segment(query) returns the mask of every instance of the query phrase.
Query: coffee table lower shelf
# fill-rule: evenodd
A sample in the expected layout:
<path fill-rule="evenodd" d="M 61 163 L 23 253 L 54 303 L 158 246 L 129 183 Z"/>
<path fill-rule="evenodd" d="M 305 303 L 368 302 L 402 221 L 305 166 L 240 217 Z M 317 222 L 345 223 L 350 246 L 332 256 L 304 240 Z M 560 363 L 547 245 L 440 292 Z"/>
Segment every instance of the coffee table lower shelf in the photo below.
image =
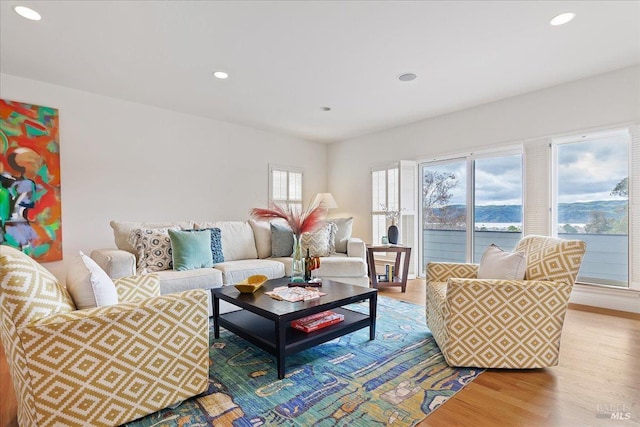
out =
<path fill-rule="evenodd" d="M 284 357 L 304 350 L 347 334 L 371 326 L 370 316 L 342 308 L 336 308 L 332 310 L 345 316 L 342 322 L 308 333 L 292 328 L 288 323 L 281 329 L 284 333 L 284 346 L 277 341 L 280 337 L 279 328 L 275 321 L 262 317 L 246 310 L 237 311 L 220 315 L 218 319 L 219 325 L 277 357 L 278 361 L 278 378 L 282 379 L 284 375 Z M 372 331 L 373 336 L 369 339 L 374 339 L 376 333 Z"/>

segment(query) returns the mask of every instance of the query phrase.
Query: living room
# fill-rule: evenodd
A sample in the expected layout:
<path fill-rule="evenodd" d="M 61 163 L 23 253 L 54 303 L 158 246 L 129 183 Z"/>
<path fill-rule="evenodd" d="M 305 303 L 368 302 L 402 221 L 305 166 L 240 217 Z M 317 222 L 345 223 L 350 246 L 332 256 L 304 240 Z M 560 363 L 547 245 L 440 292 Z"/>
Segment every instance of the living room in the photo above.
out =
<path fill-rule="evenodd" d="M 0 7 L 0 95 L 2 99 L 55 108 L 59 111 L 63 247 L 63 260 L 41 264 L 64 282 L 69 262 L 77 253 L 115 246 L 109 221 L 246 221 L 252 208 L 268 206 L 270 168 L 289 168 L 303 172 L 302 197 L 306 206 L 317 193 L 331 192 L 339 207 L 330 211 L 330 217 L 353 217 L 353 235 L 375 244 L 372 220 L 372 171 L 403 161 L 421 163 L 519 149 L 523 156 L 524 234 L 552 235 L 551 152 L 536 156 L 557 139 L 628 128 L 633 137 L 629 167 L 631 219 L 638 219 L 638 125 L 640 121 L 640 2 L 382 2 L 163 2 L 25 2 L 3 1 Z M 640 226 L 633 220 L 629 226 L 630 272 L 625 289 L 576 284 L 570 301 L 595 313 L 607 309 L 607 329 L 629 328 L 629 346 L 621 350 L 629 357 L 610 370 L 627 370 L 632 379 L 624 398 L 612 395 L 598 403 L 633 406 L 631 424 L 639 420 L 637 374 L 632 356 L 638 352 L 637 316 L 640 311 L 639 266 Z M 13 11 L 17 5 L 30 6 L 42 15 L 42 21 L 27 21 Z M 595 406 L 585 405 L 579 425 L 600 425 Z M 424 304 L 424 265 L 419 264 L 412 286 L 422 292 L 417 304 Z M 557 28 L 548 23 L 557 13 L 576 12 L 575 20 Z M 566 418 L 538 420 L 526 425 L 573 425 Z M 226 70 L 229 79 L 216 79 L 211 73 Z M 418 260 L 421 247 L 416 236 L 413 255 Z M 397 77 L 414 72 L 415 80 L 403 81 Z M 521 371 L 514 373 L 513 381 L 525 381 Z M 584 324 L 605 320 L 587 316 Z"/>

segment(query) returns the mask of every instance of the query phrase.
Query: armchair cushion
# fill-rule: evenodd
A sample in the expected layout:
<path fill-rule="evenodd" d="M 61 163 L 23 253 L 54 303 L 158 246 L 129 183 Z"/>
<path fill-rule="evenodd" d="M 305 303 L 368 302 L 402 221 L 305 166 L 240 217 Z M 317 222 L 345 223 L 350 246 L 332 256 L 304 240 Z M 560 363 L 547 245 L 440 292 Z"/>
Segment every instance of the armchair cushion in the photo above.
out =
<path fill-rule="evenodd" d="M 484 251 L 478 268 L 477 279 L 484 279 L 523 280 L 525 276 L 526 264 L 526 260 L 524 252 L 515 252 L 513 253 L 504 251 L 493 243 Z"/>
<path fill-rule="evenodd" d="M 119 303 L 132 302 L 149 298 L 161 295 L 160 282 L 157 273 L 145 275 L 133 276 L 116 279 L 114 283 L 118 294 Z"/>
<path fill-rule="evenodd" d="M 80 251 L 78 255 L 73 259 L 67 274 L 67 278 L 66 282 L 67 288 L 77 308 L 82 309 L 113 305 L 118 303 L 118 294 L 113 280 L 99 267 L 97 263 Z"/>

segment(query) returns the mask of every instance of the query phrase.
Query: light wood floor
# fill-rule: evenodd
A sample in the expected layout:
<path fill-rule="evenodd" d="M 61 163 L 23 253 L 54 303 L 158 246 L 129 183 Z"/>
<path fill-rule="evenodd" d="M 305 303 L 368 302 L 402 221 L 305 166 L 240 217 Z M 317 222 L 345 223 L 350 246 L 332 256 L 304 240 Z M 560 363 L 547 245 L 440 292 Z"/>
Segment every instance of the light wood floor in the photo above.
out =
<path fill-rule="evenodd" d="M 640 315 L 623 316 L 585 311 L 577 305 L 569 310 L 565 321 L 559 366 L 536 370 L 488 370 L 430 415 L 419 427 L 436 426 L 489 426 L 618 426 L 623 427 L 640 426 Z M 0 427 L 16 426 L 16 403 L 3 349 L 0 345 Z M 425 280 L 413 280 L 408 284 L 407 293 L 402 293 L 397 289 L 380 290 L 381 295 L 424 305 Z M 598 411 L 608 411 L 613 407 L 622 412 L 630 412 L 631 420 L 612 420 L 597 417 Z"/>

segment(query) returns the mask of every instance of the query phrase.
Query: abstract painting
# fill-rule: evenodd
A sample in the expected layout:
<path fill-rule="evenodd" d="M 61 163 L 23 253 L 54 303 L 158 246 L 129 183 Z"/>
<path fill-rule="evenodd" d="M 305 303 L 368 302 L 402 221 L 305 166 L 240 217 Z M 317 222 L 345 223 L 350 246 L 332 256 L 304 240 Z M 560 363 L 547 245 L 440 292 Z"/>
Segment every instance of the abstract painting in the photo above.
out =
<path fill-rule="evenodd" d="M 0 99 L 0 244 L 9 245 L 21 250 L 38 261 L 43 262 L 62 260 L 62 253 L 59 132 L 58 109 L 22 103 Z"/>

